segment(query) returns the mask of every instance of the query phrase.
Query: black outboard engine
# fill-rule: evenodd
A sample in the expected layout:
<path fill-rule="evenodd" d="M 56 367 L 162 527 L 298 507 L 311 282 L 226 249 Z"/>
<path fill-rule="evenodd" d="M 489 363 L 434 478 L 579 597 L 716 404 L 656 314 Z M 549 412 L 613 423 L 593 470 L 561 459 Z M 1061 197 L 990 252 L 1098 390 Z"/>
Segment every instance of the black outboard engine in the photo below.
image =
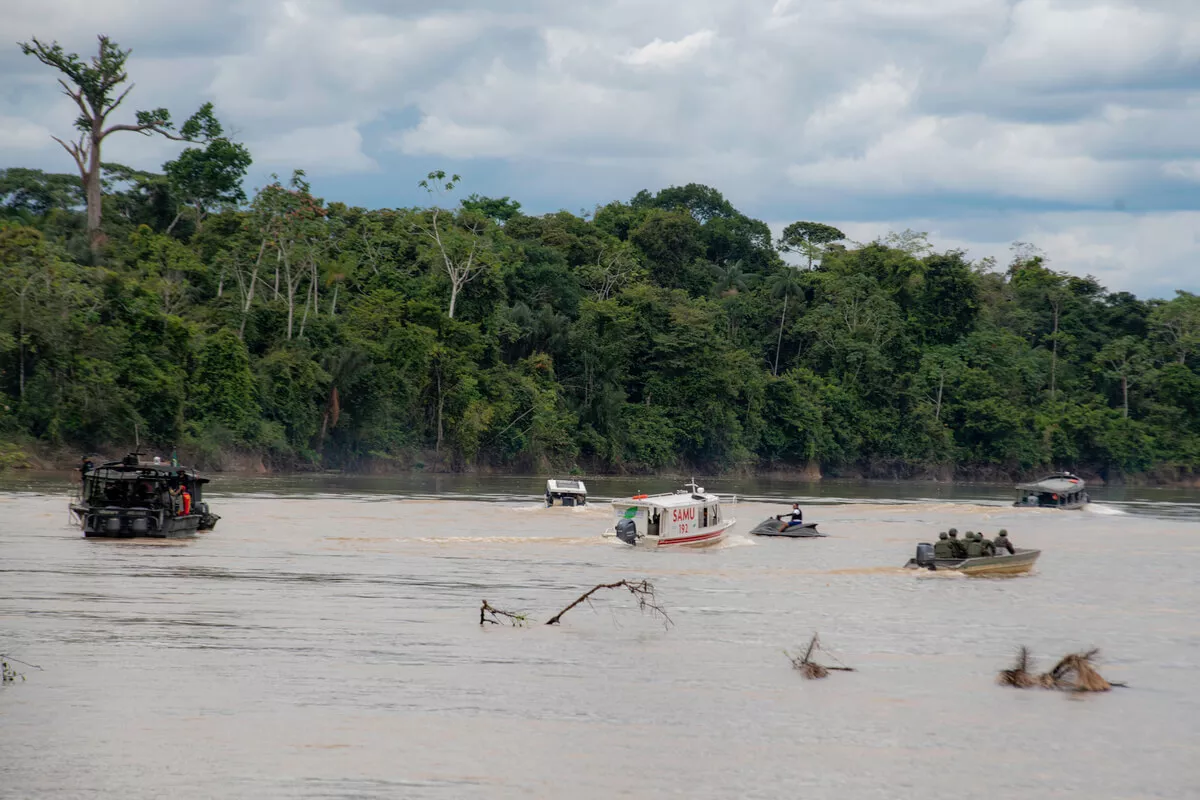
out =
<path fill-rule="evenodd" d="M 936 569 L 934 550 L 934 546 L 929 543 L 922 542 L 917 545 L 916 550 L 915 560 L 918 566 Z"/>
<path fill-rule="evenodd" d="M 623 519 L 615 524 L 615 532 L 618 539 L 627 544 L 631 545 L 635 545 L 637 537 L 636 523 L 630 519 Z"/>
<path fill-rule="evenodd" d="M 567 507 L 573 507 L 576 505 L 575 498 L 570 495 L 562 495 L 561 502 L 562 506 Z"/>

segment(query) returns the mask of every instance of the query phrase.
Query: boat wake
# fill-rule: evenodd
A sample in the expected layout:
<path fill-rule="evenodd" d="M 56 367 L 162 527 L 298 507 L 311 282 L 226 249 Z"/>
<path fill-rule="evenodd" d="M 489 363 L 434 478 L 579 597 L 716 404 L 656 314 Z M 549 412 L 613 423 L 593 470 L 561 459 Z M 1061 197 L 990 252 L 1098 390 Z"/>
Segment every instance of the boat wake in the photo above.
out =
<path fill-rule="evenodd" d="M 1083 508 L 1089 513 L 1107 516 L 1119 516 L 1128 515 L 1129 512 L 1114 506 L 1094 503 L 1090 503 Z"/>

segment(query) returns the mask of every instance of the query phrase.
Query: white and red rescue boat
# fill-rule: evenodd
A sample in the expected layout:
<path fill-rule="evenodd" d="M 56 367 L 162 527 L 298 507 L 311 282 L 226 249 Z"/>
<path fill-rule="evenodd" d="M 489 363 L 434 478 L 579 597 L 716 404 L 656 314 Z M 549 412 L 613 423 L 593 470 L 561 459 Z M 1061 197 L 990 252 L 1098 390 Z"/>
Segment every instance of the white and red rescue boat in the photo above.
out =
<path fill-rule="evenodd" d="M 612 501 L 615 525 L 604 535 L 615 537 L 628 544 L 643 547 L 689 546 L 698 547 L 713 545 L 721 541 L 737 520 L 723 517 L 719 496 L 707 493 L 693 482 L 685 488 L 672 493 L 641 495 Z"/>

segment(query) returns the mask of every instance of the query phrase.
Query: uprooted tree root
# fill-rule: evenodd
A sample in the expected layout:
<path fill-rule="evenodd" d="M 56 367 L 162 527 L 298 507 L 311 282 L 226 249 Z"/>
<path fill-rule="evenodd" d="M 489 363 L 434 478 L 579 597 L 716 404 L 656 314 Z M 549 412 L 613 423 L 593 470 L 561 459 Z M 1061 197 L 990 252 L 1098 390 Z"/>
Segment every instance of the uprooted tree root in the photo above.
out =
<path fill-rule="evenodd" d="M 803 676 L 808 679 L 818 679 L 827 677 L 831 670 L 851 672 L 856 670 L 845 665 L 833 666 L 822 665 L 813 660 L 814 653 L 818 650 L 824 650 L 820 645 L 818 635 L 814 633 L 803 656 L 793 656 L 785 651 L 785 655 L 790 659 L 794 668 L 800 671 Z M 836 660 L 837 659 L 825 650 L 825 653 Z"/>
<path fill-rule="evenodd" d="M 669 627 L 673 622 L 663 607 L 658 604 L 653 585 L 647 580 L 636 581 L 622 580 L 617 582 L 596 585 L 560 611 L 544 624 L 549 625 L 558 624 L 563 616 L 573 608 L 583 603 L 591 604 L 591 596 L 600 590 L 625 588 L 637 599 L 639 609 L 643 612 L 647 611 L 662 618 L 664 625 Z M 484 600 L 480 608 L 480 625 L 507 623 L 515 627 L 528 625 L 527 615 L 497 609 Z"/>
<path fill-rule="evenodd" d="M 1035 676 L 1031 668 L 1032 662 L 1028 648 L 1022 646 L 1013 667 L 1000 672 L 997 679 L 1000 684 L 1020 688 L 1038 687 L 1071 692 L 1105 692 L 1114 687 L 1125 687 L 1123 683 L 1109 682 L 1098 673 L 1091 662 L 1100 654 L 1097 649 L 1066 655 L 1048 672 Z"/>

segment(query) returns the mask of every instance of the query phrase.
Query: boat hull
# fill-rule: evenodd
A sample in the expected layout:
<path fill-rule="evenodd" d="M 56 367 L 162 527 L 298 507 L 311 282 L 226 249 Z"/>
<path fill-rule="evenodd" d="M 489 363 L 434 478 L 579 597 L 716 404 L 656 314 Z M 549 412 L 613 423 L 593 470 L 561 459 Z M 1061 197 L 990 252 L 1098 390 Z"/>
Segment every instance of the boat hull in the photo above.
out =
<path fill-rule="evenodd" d="M 160 519 L 158 515 L 84 510 L 80 515 L 80 526 L 86 538 L 184 538 L 196 536 L 204 516 L 200 514 L 165 516 Z"/>
<path fill-rule="evenodd" d="M 724 539 L 729 529 L 735 524 L 736 520 L 723 521 L 717 526 L 693 535 L 670 538 L 659 538 L 657 543 L 646 541 L 657 537 L 645 537 L 639 541 L 639 545 L 644 541 L 648 544 L 658 548 L 671 547 L 707 547 L 717 544 Z"/>
<path fill-rule="evenodd" d="M 1035 508 L 1061 510 L 1076 510 L 1085 508 L 1091 502 L 1088 500 L 1082 500 L 1077 502 L 1058 504 L 1043 504 L 1029 503 L 1018 501 L 1013 503 L 1013 507 L 1024 508 Z"/>
<path fill-rule="evenodd" d="M 727 533 L 736 522 L 736 519 L 723 521 L 717 526 L 694 535 L 663 538 L 647 535 L 642 535 L 637 538 L 635 546 L 648 549 L 675 548 L 700 548 L 712 546 L 723 541 Z M 603 534 L 605 538 L 617 538 L 614 532 L 610 530 Z"/>
<path fill-rule="evenodd" d="M 963 559 L 936 559 L 921 565 L 914 557 L 904 567 L 912 569 L 932 569 L 938 571 L 954 571 L 973 576 L 1002 576 L 1028 573 L 1033 567 L 1040 554 L 1040 550 L 1027 549 L 1023 550 L 1018 549 L 1016 553 Z"/>

